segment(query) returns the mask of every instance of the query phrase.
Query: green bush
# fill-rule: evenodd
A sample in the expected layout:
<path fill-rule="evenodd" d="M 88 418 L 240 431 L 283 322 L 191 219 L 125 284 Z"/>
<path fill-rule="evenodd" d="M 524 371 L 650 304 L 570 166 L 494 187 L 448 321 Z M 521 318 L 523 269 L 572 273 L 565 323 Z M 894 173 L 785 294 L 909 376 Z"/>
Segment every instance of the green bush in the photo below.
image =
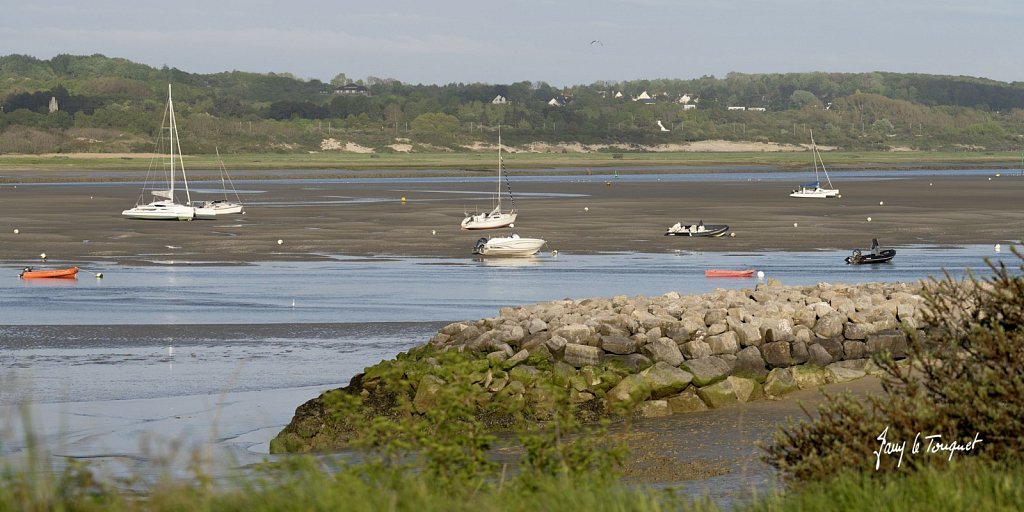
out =
<path fill-rule="evenodd" d="M 896 468 L 911 469 L 945 464 L 950 460 L 972 457 L 996 460 L 1019 459 L 1024 441 L 1024 276 L 1012 276 L 1003 264 L 993 268 L 994 276 L 981 282 L 972 277 L 960 283 L 950 277 L 932 282 L 927 293 L 926 323 L 936 327 L 923 336 L 912 336 L 908 367 L 895 364 L 891 359 L 878 359 L 886 371 L 882 394 L 859 402 L 848 394 L 829 397 L 817 419 L 788 425 L 774 436 L 773 443 L 765 447 L 765 460 L 780 471 L 784 478 L 800 481 L 822 479 L 850 466 L 876 475 Z M 933 450 L 940 442 L 948 447 L 955 442 L 958 450 Z M 886 450 L 882 442 L 895 443 Z M 1024 259 L 1015 247 L 1014 254 Z M 927 439 L 938 434 L 942 439 Z"/>

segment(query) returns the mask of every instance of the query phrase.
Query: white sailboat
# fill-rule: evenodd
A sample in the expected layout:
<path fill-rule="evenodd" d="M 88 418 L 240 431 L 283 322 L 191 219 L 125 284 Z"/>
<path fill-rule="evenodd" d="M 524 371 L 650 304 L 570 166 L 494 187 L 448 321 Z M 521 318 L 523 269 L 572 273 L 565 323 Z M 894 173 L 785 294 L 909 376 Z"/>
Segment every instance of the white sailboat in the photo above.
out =
<path fill-rule="evenodd" d="M 811 133 L 812 154 L 812 158 L 815 170 L 815 182 L 803 184 L 789 194 L 790 197 L 805 198 L 825 198 L 838 197 L 840 192 L 831 182 L 824 164 L 813 138 L 813 133 Z M 820 181 L 819 166 L 828 183 L 828 188 L 822 187 Z"/>
<path fill-rule="evenodd" d="M 240 214 L 244 213 L 244 209 L 237 192 L 223 162 L 220 157 L 218 148 L 217 153 L 218 160 L 220 167 L 220 175 L 222 187 L 224 194 L 224 200 L 214 200 L 198 201 L 195 203 L 195 217 L 198 219 L 211 219 L 215 218 L 219 215 L 234 214 Z M 232 201 L 228 196 L 228 187 L 229 185 L 236 198 Z"/>
<path fill-rule="evenodd" d="M 498 130 L 498 162 L 497 187 L 495 197 L 495 207 L 489 213 L 467 214 L 461 224 L 461 229 L 466 230 L 474 230 L 493 229 L 508 226 L 515 222 L 517 215 L 514 206 L 514 198 L 512 201 L 512 210 L 508 212 L 503 212 L 501 202 L 501 185 L 502 173 L 504 169 L 503 160 L 501 154 L 501 143 L 500 124 Z M 509 191 L 510 198 L 511 200 L 511 191 Z"/>
<path fill-rule="evenodd" d="M 153 220 L 192 220 L 195 216 L 195 208 L 191 206 L 191 202 L 178 135 L 171 94 L 171 86 L 169 83 L 167 105 L 164 122 L 161 129 L 168 129 L 169 151 L 169 168 L 167 188 L 158 190 L 151 190 L 152 195 L 158 199 L 146 204 L 141 204 L 146 190 L 145 184 L 135 207 L 123 211 L 121 215 L 131 218 Z M 177 169 L 180 169 L 183 186 L 186 198 L 186 203 L 179 203 L 175 201 L 175 188 Z"/>

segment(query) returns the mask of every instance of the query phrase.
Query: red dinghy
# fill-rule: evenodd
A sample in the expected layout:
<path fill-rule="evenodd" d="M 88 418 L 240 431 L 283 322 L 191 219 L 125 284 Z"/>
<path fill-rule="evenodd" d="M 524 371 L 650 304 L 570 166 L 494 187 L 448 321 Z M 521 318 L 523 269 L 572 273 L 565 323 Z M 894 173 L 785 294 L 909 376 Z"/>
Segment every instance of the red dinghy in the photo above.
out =
<path fill-rule="evenodd" d="M 79 270 L 79 267 L 73 267 L 62 269 L 40 270 L 33 270 L 31 267 L 27 267 L 19 276 L 24 279 L 45 278 L 57 278 L 74 279 Z"/>
<path fill-rule="evenodd" d="M 755 271 L 754 269 L 744 270 L 734 270 L 712 269 L 708 269 L 704 271 L 706 277 L 752 277 Z"/>

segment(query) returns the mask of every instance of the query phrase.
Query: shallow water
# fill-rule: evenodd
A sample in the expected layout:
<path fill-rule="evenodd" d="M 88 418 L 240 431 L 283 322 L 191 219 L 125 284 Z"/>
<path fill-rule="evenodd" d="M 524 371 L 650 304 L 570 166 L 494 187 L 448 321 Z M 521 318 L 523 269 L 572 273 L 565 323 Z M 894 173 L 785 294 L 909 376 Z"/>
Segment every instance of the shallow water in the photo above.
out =
<path fill-rule="evenodd" d="M 943 268 L 960 277 L 968 267 L 985 276 L 984 257 L 1014 262 L 1008 248 L 996 254 L 991 246 L 974 245 L 959 247 L 900 247 L 893 262 L 877 265 L 851 266 L 844 263 L 846 251 L 709 253 L 676 252 L 663 254 L 629 253 L 586 255 L 546 253 L 538 257 L 489 259 L 411 258 L 337 258 L 329 261 L 264 263 L 234 266 L 207 266 L 164 260 L 152 260 L 159 265 L 143 267 L 104 265 L 91 270 L 104 272 L 103 280 L 83 271 L 76 280 L 18 280 L 18 268 L 8 267 L 0 281 L 0 325 L 209 324 L 419 322 L 474 319 L 496 315 L 501 307 L 566 298 L 607 297 L 617 295 L 657 295 L 673 291 L 683 294 L 702 293 L 718 288 L 754 287 L 755 278 L 706 278 L 702 273 L 706 268 L 757 269 L 789 285 L 824 282 L 911 281 L 942 275 Z M 153 336 L 174 336 L 174 329 L 164 329 Z"/>

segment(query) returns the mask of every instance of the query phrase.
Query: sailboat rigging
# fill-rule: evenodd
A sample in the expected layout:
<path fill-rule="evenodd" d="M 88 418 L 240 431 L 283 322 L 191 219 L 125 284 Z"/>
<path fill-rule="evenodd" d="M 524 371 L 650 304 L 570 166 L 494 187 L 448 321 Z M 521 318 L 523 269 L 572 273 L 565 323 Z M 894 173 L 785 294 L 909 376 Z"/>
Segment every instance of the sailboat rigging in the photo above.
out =
<path fill-rule="evenodd" d="M 838 189 L 834 188 L 813 138 L 813 132 L 811 132 L 811 139 L 812 159 L 815 171 L 815 182 L 802 184 L 790 193 L 790 197 L 805 198 L 825 198 L 838 197 L 840 193 Z M 822 187 L 820 181 L 820 173 L 824 173 L 826 180 L 828 183 L 828 188 Z"/>
<path fill-rule="evenodd" d="M 169 167 L 167 189 L 151 190 L 151 193 L 156 199 L 147 204 L 141 204 L 146 190 L 145 184 L 135 207 L 122 211 L 123 216 L 130 218 L 153 220 L 192 220 L 195 216 L 195 208 L 191 205 L 191 201 L 177 129 L 170 84 L 168 84 L 168 97 L 164 120 L 161 132 L 165 127 L 168 133 L 169 147 Z M 175 192 L 176 176 L 179 168 L 186 199 L 185 203 L 179 203 L 175 201 Z M 151 163 L 150 172 L 154 169 Z M 149 177 L 147 173 L 147 184 Z"/>
<path fill-rule="evenodd" d="M 504 165 L 501 151 L 502 147 L 500 128 L 499 124 L 498 131 L 498 156 L 497 187 L 495 195 L 495 207 L 488 213 L 467 214 L 460 225 L 462 230 L 478 230 L 499 228 L 509 226 L 515 222 L 517 216 L 509 182 L 506 173 L 505 180 L 512 206 L 511 210 L 503 213 L 501 203 L 502 189 L 502 174 L 504 170 Z"/>

